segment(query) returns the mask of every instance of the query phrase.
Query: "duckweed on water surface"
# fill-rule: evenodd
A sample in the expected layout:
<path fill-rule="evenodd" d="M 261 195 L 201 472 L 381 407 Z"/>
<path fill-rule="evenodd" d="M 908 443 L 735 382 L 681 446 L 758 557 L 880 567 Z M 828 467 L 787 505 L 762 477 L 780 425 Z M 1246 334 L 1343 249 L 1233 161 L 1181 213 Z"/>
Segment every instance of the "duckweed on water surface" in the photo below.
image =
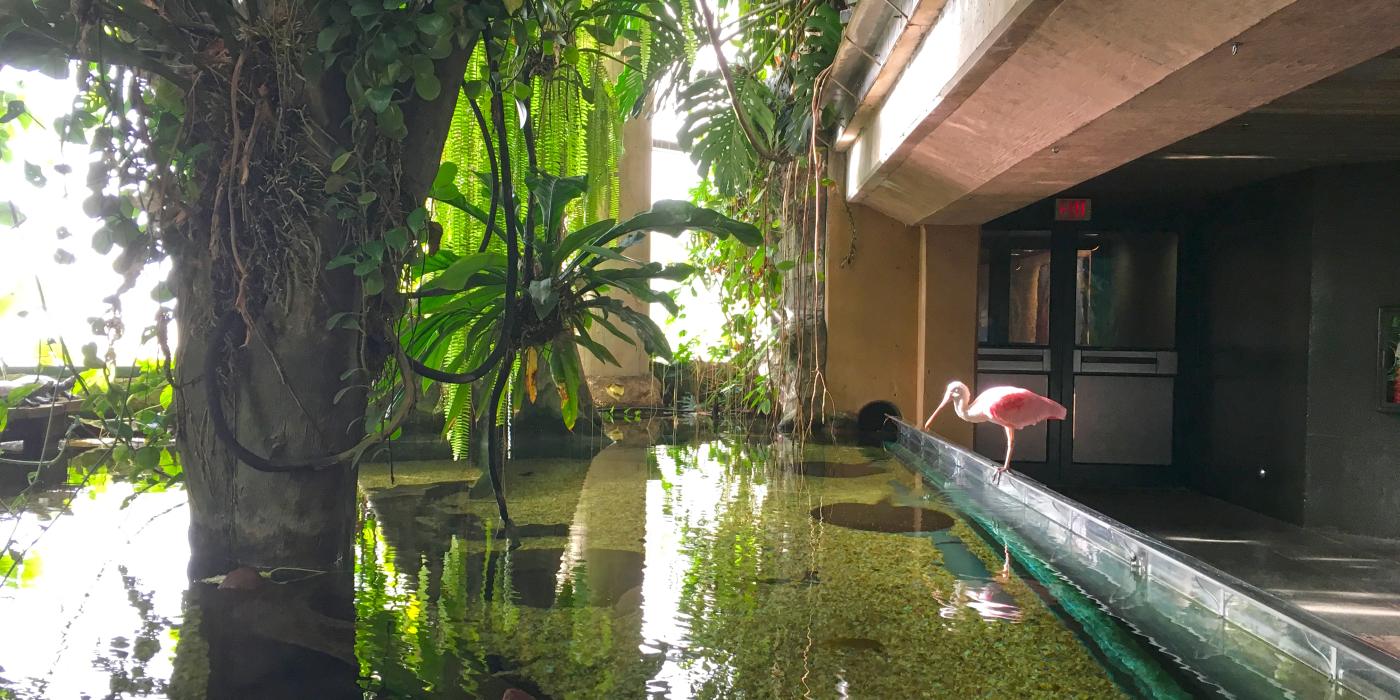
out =
<path fill-rule="evenodd" d="M 514 516 L 528 535 L 519 549 L 509 552 L 494 535 L 494 504 L 481 485 L 432 486 L 410 478 L 393 485 L 379 479 L 366 486 L 369 503 L 357 550 L 357 654 L 369 689 L 384 697 L 498 697 L 511 687 L 555 698 L 698 697 L 1030 698 L 1117 697 L 1121 693 L 1092 656 L 1027 586 L 1013 576 L 994 583 L 1022 612 L 1018 622 L 987 621 L 966 605 L 945 618 L 942 601 L 957 600 L 959 580 L 945 568 L 931 537 L 856 530 L 812 518 L 813 511 L 835 504 L 920 506 L 950 519 L 940 537 L 958 537 L 989 572 L 1001 571 L 1003 559 L 896 461 L 880 461 L 877 472 L 850 478 L 818 478 L 780 465 L 806 462 L 866 464 L 870 458 L 856 448 L 765 446 L 736 441 L 650 448 L 611 446 L 592 460 L 513 460 L 508 486 Z"/>

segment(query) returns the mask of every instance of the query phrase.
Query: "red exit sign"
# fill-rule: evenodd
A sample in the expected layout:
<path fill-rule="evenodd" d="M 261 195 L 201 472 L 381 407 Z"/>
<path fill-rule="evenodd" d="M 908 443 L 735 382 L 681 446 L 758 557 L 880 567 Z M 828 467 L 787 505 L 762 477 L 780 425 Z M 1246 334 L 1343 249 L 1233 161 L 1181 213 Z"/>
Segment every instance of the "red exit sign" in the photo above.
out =
<path fill-rule="evenodd" d="M 1087 221 L 1091 219 L 1092 209 L 1092 200 L 1085 198 L 1056 198 L 1055 203 L 1055 221 Z"/>

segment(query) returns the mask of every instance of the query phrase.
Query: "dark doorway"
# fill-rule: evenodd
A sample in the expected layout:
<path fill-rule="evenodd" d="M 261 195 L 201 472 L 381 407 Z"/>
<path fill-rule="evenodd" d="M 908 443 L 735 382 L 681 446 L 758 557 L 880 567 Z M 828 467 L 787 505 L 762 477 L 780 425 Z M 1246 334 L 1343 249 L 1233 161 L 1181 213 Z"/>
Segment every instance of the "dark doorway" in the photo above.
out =
<path fill-rule="evenodd" d="M 1044 423 L 1019 432 L 1015 466 L 1041 480 L 1053 482 L 1136 483 L 1159 481 L 1173 461 L 1173 394 L 1176 370 L 1177 236 L 1173 232 L 1107 229 L 1080 223 L 1057 222 L 1046 231 L 984 231 L 980 255 L 977 375 L 977 392 L 999 385 L 1020 386 L 1059 401 L 1070 413 L 1066 420 Z M 993 424 L 979 424 L 975 432 L 975 447 L 983 454 L 1000 461 L 1005 451 L 1004 432 Z"/>
<path fill-rule="evenodd" d="M 898 436 L 898 428 L 890 418 L 899 419 L 901 415 L 898 409 L 893 403 L 886 401 L 875 401 L 867 404 L 859 410 L 857 417 L 857 427 L 863 440 L 868 439 L 874 442 L 883 442 L 896 440 Z"/>

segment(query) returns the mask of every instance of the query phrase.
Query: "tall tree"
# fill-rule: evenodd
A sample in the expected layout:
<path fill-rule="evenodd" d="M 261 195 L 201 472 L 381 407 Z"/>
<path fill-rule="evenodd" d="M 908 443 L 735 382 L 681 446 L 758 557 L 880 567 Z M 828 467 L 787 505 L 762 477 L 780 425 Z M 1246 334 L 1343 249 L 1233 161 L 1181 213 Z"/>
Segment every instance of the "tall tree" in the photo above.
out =
<path fill-rule="evenodd" d="M 422 377 L 459 384 L 493 376 L 492 417 L 516 359 L 539 362 L 538 349 L 612 309 L 585 255 L 608 257 L 611 245 L 646 229 L 702 228 L 749 237 L 751 231 L 705 210 L 673 206 L 647 218 L 598 226 L 566 238 L 560 212 L 587 185 L 536 171 L 533 159 L 521 174 L 511 143 L 538 64 L 578 54 L 571 38 L 588 35 L 597 43 L 586 48 L 641 72 L 642 58 L 617 42 L 625 26 L 675 26 L 678 8 L 663 2 L 372 0 L 309 2 L 297 0 L 0 0 L 0 64 L 75 76 L 82 95 L 76 110 L 53 126 L 59 138 L 91 144 L 95 157 L 85 211 L 104 222 L 93 243 L 100 252 L 118 246 L 129 288 L 143 265 L 170 257 L 180 340 L 170 379 L 176 439 L 189 491 L 194 572 L 218 572 L 239 565 L 332 568 L 346 561 L 355 515 L 356 460 L 367 447 L 395 431 L 422 387 Z M 485 109 L 472 102 L 482 138 L 495 142 L 494 171 L 481 174 L 491 194 L 489 213 L 473 205 L 438 167 L 459 94 L 484 98 Z M 430 196 L 477 217 L 504 242 L 505 255 L 465 260 L 436 251 L 439 231 L 424 203 Z M 490 322 L 472 324 L 474 345 L 447 358 L 447 332 L 455 316 L 452 304 Z M 634 102 L 663 71 L 650 71 L 629 87 Z M 489 470 L 506 518 L 498 461 Z M 574 247 L 558 255 L 542 246 L 547 240 Z M 630 283 L 661 273 L 646 267 Z"/>

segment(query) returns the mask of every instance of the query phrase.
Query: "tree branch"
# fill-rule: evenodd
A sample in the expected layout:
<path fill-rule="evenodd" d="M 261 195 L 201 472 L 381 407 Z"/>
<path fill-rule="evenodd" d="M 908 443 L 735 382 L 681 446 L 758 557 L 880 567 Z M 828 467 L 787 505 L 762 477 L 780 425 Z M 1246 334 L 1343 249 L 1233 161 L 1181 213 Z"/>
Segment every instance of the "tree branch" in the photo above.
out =
<path fill-rule="evenodd" d="M 702 12 L 706 29 L 724 82 L 730 97 L 737 120 L 748 142 L 759 156 L 772 162 L 786 162 L 791 160 L 791 156 L 772 151 L 763 144 L 744 114 L 728 62 L 723 52 L 721 40 L 711 11 L 706 0 L 696 0 Z"/>

